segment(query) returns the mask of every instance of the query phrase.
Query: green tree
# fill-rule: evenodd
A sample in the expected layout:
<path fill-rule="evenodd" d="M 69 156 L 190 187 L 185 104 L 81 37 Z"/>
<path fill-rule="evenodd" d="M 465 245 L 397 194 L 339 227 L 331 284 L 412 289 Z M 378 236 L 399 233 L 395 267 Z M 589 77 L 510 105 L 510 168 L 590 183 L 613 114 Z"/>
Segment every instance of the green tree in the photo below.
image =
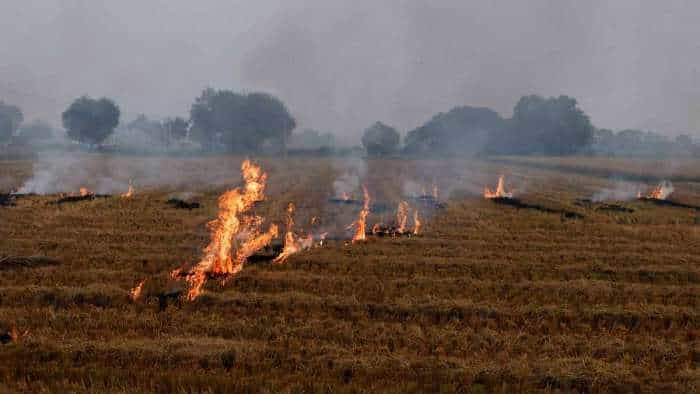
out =
<path fill-rule="evenodd" d="M 168 118 L 162 123 L 169 141 L 180 141 L 186 138 L 187 136 L 189 124 L 186 120 L 180 117 L 173 118 Z"/>
<path fill-rule="evenodd" d="M 575 99 L 567 96 L 546 99 L 537 95 L 523 96 L 515 106 L 511 127 L 506 138 L 512 142 L 508 144 L 509 153 L 528 154 L 565 155 L 577 153 L 590 145 L 593 140 L 594 128 L 586 114 L 579 108 Z"/>
<path fill-rule="evenodd" d="M 270 95 L 261 93 L 239 94 L 229 90 L 222 90 L 206 89 L 196 100 L 190 111 L 191 126 L 191 137 L 200 143 L 205 150 L 210 150 L 218 146 L 232 152 L 241 152 L 258 151 L 267 144 L 271 144 L 284 146 L 296 124 L 294 119 L 280 100 Z"/>
<path fill-rule="evenodd" d="M 487 108 L 465 106 L 454 108 L 446 113 L 440 113 L 436 115 L 422 126 L 409 132 L 406 137 L 404 152 L 412 154 L 439 154 L 462 155 L 470 156 L 483 151 L 491 138 L 505 128 L 506 122 L 497 112 Z"/>
<path fill-rule="evenodd" d="M 36 120 L 28 124 L 23 125 L 19 130 L 18 134 L 23 137 L 29 140 L 34 141 L 44 141 L 52 139 L 54 135 L 52 127 L 47 122 L 40 120 Z"/>
<path fill-rule="evenodd" d="M 398 149 L 400 141 L 400 135 L 395 129 L 380 122 L 377 122 L 365 130 L 362 139 L 362 143 L 369 155 L 376 156 L 386 155 L 396 152 Z"/>
<path fill-rule="evenodd" d="M 62 115 L 63 126 L 67 131 L 68 137 L 78 142 L 93 145 L 99 145 L 103 143 L 106 138 L 113 133 L 115 128 L 119 123 L 120 111 L 118 107 L 112 100 L 105 98 L 97 100 L 85 96 L 76 99 Z"/>
<path fill-rule="evenodd" d="M 6 143 L 14 134 L 24 119 L 22 112 L 17 106 L 6 104 L 0 100 L 0 143 Z"/>

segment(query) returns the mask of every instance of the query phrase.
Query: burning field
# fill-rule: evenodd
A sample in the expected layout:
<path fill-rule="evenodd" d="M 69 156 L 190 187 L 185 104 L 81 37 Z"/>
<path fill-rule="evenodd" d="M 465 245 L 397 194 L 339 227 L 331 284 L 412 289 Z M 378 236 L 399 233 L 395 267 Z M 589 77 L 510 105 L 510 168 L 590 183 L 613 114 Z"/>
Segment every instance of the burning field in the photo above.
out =
<path fill-rule="evenodd" d="M 590 196 L 613 185 L 608 177 L 522 164 L 484 161 L 368 160 L 360 166 L 338 165 L 333 158 L 247 159 L 231 157 L 189 159 L 180 179 L 154 186 L 136 174 L 114 183 L 119 186 L 105 193 L 95 179 L 48 194 L 0 194 L 0 240 L 0 391 L 133 392 L 334 391 L 518 391 L 540 389 L 571 391 L 692 391 L 700 386 L 700 245 L 697 233 L 700 184 L 673 176 L 639 184 L 640 197 L 600 201 Z M 3 174 L 12 174 L 18 188 L 31 174 L 31 162 L 0 162 Z"/>

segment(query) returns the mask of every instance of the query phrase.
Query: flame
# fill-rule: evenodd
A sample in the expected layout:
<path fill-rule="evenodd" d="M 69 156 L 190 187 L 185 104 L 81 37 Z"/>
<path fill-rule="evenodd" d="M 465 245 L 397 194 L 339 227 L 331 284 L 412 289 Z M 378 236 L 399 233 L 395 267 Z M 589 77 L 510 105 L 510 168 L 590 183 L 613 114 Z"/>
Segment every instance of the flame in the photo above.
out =
<path fill-rule="evenodd" d="M 375 223 L 372 228 L 372 234 L 376 234 L 380 232 L 381 230 L 382 224 L 380 223 Z"/>
<path fill-rule="evenodd" d="M 646 198 L 651 199 L 661 200 L 665 200 L 674 190 L 674 186 L 670 183 L 672 182 L 664 181 L 659 184 L 647 194 Z M 637 194 L 640 196 L 640 193 Z"/>
<path fill-rule="evenodd" d="M 413 234 L 419 235 L 418 234 L 420 233 L 421 225 L 422 225 L 419 218 L 419 213 L 417 208 L 416 210 L 414 210 L 413 220 L 414 222 L 414 229 Z"/>
<path fill-rule="evenodd" d="M 287 230 L 285 236 L 285 242 L 283 250 L 273 261 L 273 263 L 281 264 L 285 262 L 288 257 L 305 249 L 307 249 L 313 246 L 313 235 L 308 235 L 307 237 L 299 239 L 295 236 L 293 231 L 294 221 L 294 215 L 295 209 L 294 204 L 290 202 L 287 209 Z"/>
<path fill-rule="evenodd" d="M 264 200 L 264 191 L 268 175 L 258 166 L 246 160 L 241 164 L 241 169 L 245 183 L 243 187 L 236 188 L 228 191 L 219 197 L 219 213 L 217 218 L 208 224 L 211 234 L 211 241 L 205 249 L 203 257 L 189 272 L 185 272 L 186 280 L 190 286 L 187 296 L 188 300 L 194 300 L 201 292 L 203 286 L 210 275 L 220 275 L 229 278 L 241 271 L 246 259 L 258 250 L 269 244 L 272 239 L 278 235 L 278 229 L 276 225 L 271 225 L 267 232 L 261 232 L 262 217 L 254 216 L 244 216 L 243 214 L 251 209 L 255 203 Z M 236 240 L 235 258 L 231 258 Z M 181 275 L 183 271 L 174 271 L 173 274 Z"/>
<path fill-rule="evenodd" d="M 359 212 L 358 220 L 354 223 L 356 227 L 356 230 L 352 240 L 353 243 L 360 241 L 364 241 L 366 238 L 365 230 L 366 232 L 366 219 L 370 211 L 370 198 L 369 193 L 365 185 L 363 185 L 364 200 L 364 204 L 363 209 Z"/>
<path fill-rule="evenodd" d="M 401 201 L 397 208 L 396 220 L 397 224 L 397 232 L 401 234 L 405 233 L 408 218 L 408 214 L 409 206 L 407 202 Z"/>
<path fill-rule="evenodd" d="M 484 197 L 488 199 L 501 198 L 512 198 L 514 193 L 505 191 L 504 182 L 504 177 L 505 176 L 501 175 L 498 180 L 497 189 L 494 191 L 488 188 L 485 188 L 484 193 Z"/>
<path fill-rule="evenodd" d="M 328 232 L 324 232 L 312 237 L 312 240 L 318 240 L 318 246 L 323 246 L 325 240 L 328 234 Z"/>
<path fill-rule="evenodd" d="M 350 200 L 350 196 L 347 192 L 343 192 L 341 196 L 341 200 L 342 199 L 346 201 L 349 201 Z"/>
<path fill-rule="evenodd" d="M 142 279 L 137 286 L 130 290 L 129 295 L 129 296 L 132 301 L 136 301 L 139 300 L 142 294 L 143 287 L 146 281 L 146 279 Z"/>
<path fill-rule="evenodd" d="M 130 179 L 127 192 L 121 195 L 122 198 L 131 198 L 135 192 L 133 186 L 132 182 Z"/>
<path fill-rule="evenodd" d="M 79 191 L 79 195 L 82 197 L 85 197 L 91 194 L 91 192 L 85 187 L 80 187 Z"/>

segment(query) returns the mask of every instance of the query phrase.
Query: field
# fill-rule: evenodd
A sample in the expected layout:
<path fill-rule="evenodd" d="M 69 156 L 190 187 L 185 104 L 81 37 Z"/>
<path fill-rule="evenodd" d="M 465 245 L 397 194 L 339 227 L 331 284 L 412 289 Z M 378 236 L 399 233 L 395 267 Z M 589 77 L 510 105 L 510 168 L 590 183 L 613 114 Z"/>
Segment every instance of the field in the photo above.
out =
<path fill-rule="evenodd" d="M 212 280 L 196 301 L 159 303 L 169 270 L 198 260 L 210 237 L 205 223 L 217 216 L 217 197 L 227 188 L 240 184 L 239 157 L 159 158 L 88 156 L 82 161 L 96 176 L 117 166 L 137 184 L 136 195 L 129 199 L 114 197 L 57 206 L 55 194 L 19 198 L 14 206 L 0 208 L 0 256 L 46 256 L 56 259 L 57 265 L 0 266 L 0 334 L 16 326 L 20 338 L 0 346 L 0 392 L 27 392 L 514 392 L 539 390 L 597 392 L 692 392 L 700 389 L 700 209 L 700 163 L 595 159 L 389 160 L 368 160 L 365 180 L 373 200 L 399 202 L 407 179 L 438 183 L 448 207 L 424 215 L 424 233 L 418 237 L 374 238 L 353 245 L 338 239 L 291 257 L 285 265 L 251 264 L 224 286 Z M 267 199 L 255 209 L 268 220 L 283 224 L 285 207 L 292 200 L 298 207 L 298 223 L 306 223 L 311 216 L 348 225 L 356 213 L 327 203 L 341 169 L 336 158 L 293 157 L 288 159 L 262 158 L 258 161 L 269 174 Z M 616 203 L 630 211 L 598 209 L 600 205 L 576 202 L 627 178 L 647 189 L 663 178 L 673 180 L 676 191 L 670 198 L 691 207 L 681 207 L 634 200 Z M 484 186 L 494 187 L 499 174 L 504 174 L 522 201 L 550 211 L 500 205 L 479 196 Z M 0 161 L 0 178 L 16 186 L 33 175 L 31 160 Z M 176 192 L 195 192 L 203 208 L 190 210 L 173 209 L 164 202 Z M 143 302 L 131 302 L 127 292 L 146 277 Z M 143 180 L 145 167 L 163 170 L 160 183 Z M 66 192 L 82 185 L 66 179 Z"/>

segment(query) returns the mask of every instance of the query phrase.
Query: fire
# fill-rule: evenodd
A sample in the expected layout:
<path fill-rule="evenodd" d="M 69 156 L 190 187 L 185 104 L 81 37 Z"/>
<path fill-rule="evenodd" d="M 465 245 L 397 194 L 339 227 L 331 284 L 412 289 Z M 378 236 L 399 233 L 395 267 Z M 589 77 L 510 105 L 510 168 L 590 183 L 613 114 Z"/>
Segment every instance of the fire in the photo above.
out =
<path fill-rule="evenodd" d="M 647 194 L 646 198 L 651 199 L 661 200 L 665 200 L 674 190 L 674 186 L 670 183 L 672 182 L 664 181 L 659 184 Z M 641 193 L 638 193 L 638 198 L 641 198 Z"/>
<path fill-rule="evenodd" d="M 417 235 L 420 233 L 421 225 L 422 225 L 419 218 L 419 213 L 417 208 L 415 211 L 414 209 L 414 214 L 413 218 L 414 224 L 414 229 L 413 234 Z"/>
<path fill-rule="evenodd" d="M 488 188 L 485 188 L 484 193 L 484 197 L 488 199 L 503 198 L 512 198 L 514 193 L 505 191 L 504 182 L 504 177 L 502 174 L 499 178 L 496 190 L 494 191 Z"/>
<path fill-rule="evenodd" d="M 273 261 L 273 263 L 281 264 L 285 262 L 288 257 L 305 249 L 311 248 L 313 245 L 313 236 L 309 235 L 304 238 L 297 238 L 293 232 L 294 220 L 294 215 L 295 209 L 294 204 L 290 202 L 287 209 L 287 228 L 283 250 Z"/>
<path fill-rule="evenodd" d="M 350 200 L 350 196 L 347 192 L 343 192 L 341 196 L 341 199 L 345 201 L 349 201 Z"/>
<path fill-rule="evenodd" d="M 408 214 L 409 206 L 407 202 L 401 201 L 398 206 L 397 211 L 396 219 L 397 227 L 397 232 L 401 234 L 405 233 L 408 218 Z"/>
<path fill-rule="evenodd" d="M 183 275 L 190 286 L 187 298 L 193 301 L 200 293 L 209 276 L 222 276 L 226 279 L 234 276 L 241 271 L 246 259 L 258 250 L 269 244 L 272 239 L 278 235 L 278 229 L 276 225 L 271 225 L 268 231 L 263 232 L 259 229 L 262 225 L 262 218 L 243 214 L 248 211 L 258 202 L 264 200 L 264 191 L 268 175 L 258 166 L 246 159 L 242 164 L 241 169 L 245 183 L 243 187 L 239 187 L 228 191 L 219 197 L 219 213 L 217 218 L 208 224 L 211 234 L 211 241 L 205 249 L 202 259 L 189 271 L 178 271 L 173 273 Z"/>
<path fill-rule="evenodd" d="M 85 187 L 80 187 L 79 191 L 79 195 L 82 197 L 85 197 L 91 194 L 91 192 Z"/>
<path fill-rule="evenodd" d="M 132 301 L 136 301 L 139 300 L 142 294 L 143 287 L 147 279 L 143 279 L 137 286 L 130 290 L 129 295 L 129 296 Z"/>
<path fill-rule="evenodd" d="M 364 202 L 363 208 L 359 214 L 358 219 L 355 223 L 356 228 L 355 233 L 352 239 L 353 243 L 360 241 L 364 241 L 366 238 L 365 230 L 366 232 L 366 219 L 370 211 L 370 197 L 367 188 L 363 184 Z"/>
<path fill-rule="evenodd" d="M 135 192 L 133 186 L 132 182 L 130 179 L 127 192 L 121 195 L 122 198 L 131 198 Z"/>

